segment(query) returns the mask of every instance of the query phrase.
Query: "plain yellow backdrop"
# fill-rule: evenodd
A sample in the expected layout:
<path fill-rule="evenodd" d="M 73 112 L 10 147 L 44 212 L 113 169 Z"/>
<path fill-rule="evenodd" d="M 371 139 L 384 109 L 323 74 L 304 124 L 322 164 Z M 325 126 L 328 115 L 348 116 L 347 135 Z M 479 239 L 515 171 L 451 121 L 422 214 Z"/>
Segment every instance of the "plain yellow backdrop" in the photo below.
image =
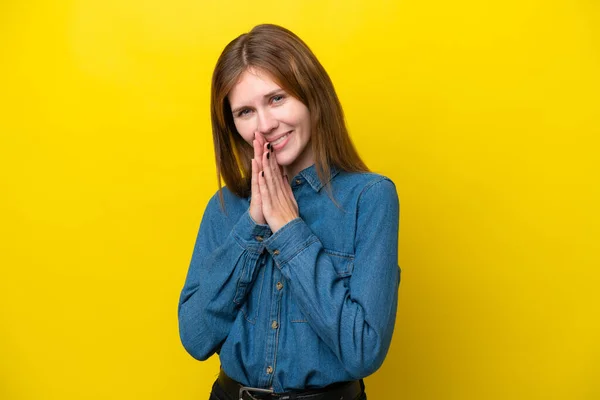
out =
<path fill-rule="evenodd" d="M 395 180 L 401 201 L 400 263 L 403 272 L 397 321 L 391 350 L 381 370 L 366 380 L 369 399 L 600 399 L 600 212 L 599 145 L 600 123 L 600 5 L 595 0 L 417 1 L 343 1 L 61 0 L 1 1 L 0 6 L 0 399 L 206 399 L 219 367 L 215 357 L 203 364 L 191 358 L 179 343 L 176 309 L 204 205 L 217 188 L 209 116 L 210 75 L 220 51 L 231 39 L 264 21 L 284 25 L 306 40 L 330 74 L 343 104 L 352 138 L 370 168 Z"/>

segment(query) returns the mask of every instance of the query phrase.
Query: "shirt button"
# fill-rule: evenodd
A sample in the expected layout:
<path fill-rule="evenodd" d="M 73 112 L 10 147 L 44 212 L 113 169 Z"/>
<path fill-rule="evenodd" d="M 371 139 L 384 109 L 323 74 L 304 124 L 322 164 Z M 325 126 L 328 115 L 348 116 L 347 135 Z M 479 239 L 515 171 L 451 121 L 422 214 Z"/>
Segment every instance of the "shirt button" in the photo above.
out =
<path fill-rule="evenodd" d="M 276 250 L 273 251 L 274 256 L 275 255 L 279 255 L 280 253 L 280 251 L 276 249 Z"/>
<path fill-rule="evenodd" d="M 300 184 L 303 182 L 299 179 L 297 179 L 296 178 L 295 183 L 299 185 Z"/>
<path fill-rule="evenodd" d="M 255 239 L 260 242 L 264 241 L 263 240 L 263 237 L 261 236 L 255 236 Z"/>
<path fill-rule="evenodd" d="M 266 370 L 267 375 L 268 374 L 272 374 L 273 370 L 274 369 L 270 366 L 268 366 Z"/>
<path fill-rule="evenodd" d="M 283 288 L 283 284 L 281 282 L 277 282 L 276 286 L 277 290 L 281 290 Z"/>
<path fill-rule="evenodd" d="M 274 329 L 277 329 L 278 327 L 278 322 L 274 320 L 272 323 L 271 327 Z"/>

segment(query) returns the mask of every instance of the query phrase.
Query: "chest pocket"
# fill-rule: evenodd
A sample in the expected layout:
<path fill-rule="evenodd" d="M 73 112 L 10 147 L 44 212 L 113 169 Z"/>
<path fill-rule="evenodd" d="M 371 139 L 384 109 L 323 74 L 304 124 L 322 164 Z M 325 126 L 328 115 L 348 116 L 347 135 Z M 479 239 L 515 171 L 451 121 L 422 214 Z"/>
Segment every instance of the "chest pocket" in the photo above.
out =
<path fill-rule="evenodd" d="M 331 261 L 338 277 L 343 279 L 344 286 L 348 287 L 349 280 L 352 274 L 354 266 L 354 255 L 337 251 L 325 249 L 324 251 Z M 290 318 L 290 323 L 308 323 L 307 319 L 300 306 L 297 302 L 295 297 L 293 294 L 287 297 L 289 302 Z"/>

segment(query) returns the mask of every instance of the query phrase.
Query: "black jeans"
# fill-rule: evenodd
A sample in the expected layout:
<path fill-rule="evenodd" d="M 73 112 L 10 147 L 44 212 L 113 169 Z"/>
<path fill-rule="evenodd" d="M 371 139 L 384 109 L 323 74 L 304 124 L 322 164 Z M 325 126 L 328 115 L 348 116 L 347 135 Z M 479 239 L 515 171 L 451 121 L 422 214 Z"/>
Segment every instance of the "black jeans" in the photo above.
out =
<path fill-rule="evenodd" d="M 209 400 L 239 400 L 237 399 L 233 399 L 227 396 L 227 395 L 220 387 L 217 383 L 216 380 L 213 385 Z M 366 391 L 362 391 L 364 392 L 355 399 L 353 400 L 367 400 Z"/>

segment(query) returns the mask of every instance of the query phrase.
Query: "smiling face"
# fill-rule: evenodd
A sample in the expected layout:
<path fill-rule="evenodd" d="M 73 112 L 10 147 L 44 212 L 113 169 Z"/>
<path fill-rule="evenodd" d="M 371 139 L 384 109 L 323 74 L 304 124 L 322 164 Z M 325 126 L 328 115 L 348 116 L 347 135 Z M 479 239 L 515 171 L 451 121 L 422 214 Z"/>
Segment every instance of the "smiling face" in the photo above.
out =
<path fill-rule="evenodd" d="M 273 146 L 278 164 L 284 167 L 285 171 L 291 179 L 301 170 L 310 166 L 314 163 L 312 151 L 310 144 L 311 135 L 310 114 L 308 108 L 300 101 L 287 93 L 276 83 L 272 80 L 268 73 L 248 68 L 241 76 L 238 82 L 229 93 L 228 98 L 237 131 L 247 143 L 251 145 L 256 132 L 260 132 L 265 138 Z"/>

